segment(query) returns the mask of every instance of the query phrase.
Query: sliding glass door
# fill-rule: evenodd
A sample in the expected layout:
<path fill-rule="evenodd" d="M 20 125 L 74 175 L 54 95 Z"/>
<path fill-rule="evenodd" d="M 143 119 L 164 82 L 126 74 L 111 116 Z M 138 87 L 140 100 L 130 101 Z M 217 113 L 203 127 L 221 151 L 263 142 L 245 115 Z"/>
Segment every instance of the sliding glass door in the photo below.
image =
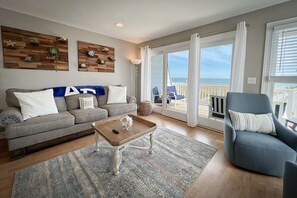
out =
<path fill-rule="evenodd" d="M 163 59 L 163 54 L 159 53 L 152 53 L 151 58 L 151 88 L 152 92 L 151 94 L 152 98 L 151 99 L 152 103 L 156 106 L 162 107 L 162 103 L 163 103 L 162 99 L 163 93 L 163 81 L 164 83 L 163 76 L 164 72 Z"/>
<path fill-rule="evenodd" d="M 179 51 L 173 52 L 167 54 L 168 59 L 167 76 L 167 81 L 166 85 L 168 101 L 169 100 L 171 101 L 167 103 L 167 109 L 169 110 L 186 114 L 187 110 L 187 105 L 188 83 L 188 68 L 189 54 L 189 50 L 183 50 Z"/>
<path fill-rule="evenodd" d="M 234 41 L 235 33 L 233 32 L 215 36 L 213 36 L 201 39 L 201 61 L 199 67 L 200 71 L 199 82 L 199 97 L 198 124 L 203 126 L 220 130 L 223 130 L 223 123 L 224 111 L 220 112 L 215 110 L 224 110 L 225 102 L 225 97 L 229 89 L 232 64 L 233 45 Z M 163 47 L 156 49 L 152 49 L 151 56 L 151 79 L 152 99 L 154 106 L 154 111 L 158 112 L 164 115 L 175 118 L 180 120 L 187 121 L 188 78 L 189 56 L 189 42 L 185 42 L 179 44 Z"/>
<path fill-rule="evenodd" d="M 233 44 L 234 40 L 234 34 L 229 33 L 225 35 L 214 36 L 203 41 L 202 40 L 201 51 L 199 90 L 200 90 L 199 97 L 198 123 L 203 126 L 223 131 L 223 120 L 225 112 L 225 105 L 227 92 L 229 91 L 230 85 L 230 81 L 232 65 Z"/>
<path fill-rule="evenodd" d="M 179 44 L 151 50 L 151 80 L 152 100 L 154 107 L 154 111 L 162 114 L 167 116 L 186 121 L 187 101 L 187 86 L 188 66 L 189 46 L 188 42 Z"/>

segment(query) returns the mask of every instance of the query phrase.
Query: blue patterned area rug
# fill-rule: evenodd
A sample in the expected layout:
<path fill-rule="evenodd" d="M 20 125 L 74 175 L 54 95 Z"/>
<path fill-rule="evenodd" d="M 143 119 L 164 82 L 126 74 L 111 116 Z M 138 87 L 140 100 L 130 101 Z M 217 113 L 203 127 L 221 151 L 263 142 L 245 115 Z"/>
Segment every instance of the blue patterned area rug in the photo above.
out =
<path fill-rule="evenodd" d="M 114 176 L 112 171 L 113 153 L 111 148 L 103 148 L 98 152 L 93 152 L 96 146 L 92 145 L 26 168 L 16 172 L 12 194 L 12 197 L 32 198 L 43 197 L 51 197 L 55 198 L 62 197 L 125 197 L 182 197 L 196 179 L 215 153 L 217 149 L 164 128 L 158 128 L 155 134 L 154 154 L 150 154 L 145 150 L 141 150 L 129 148 L 123 152 L 122 163 L 120 167 L 120 175 Z M 133 145 L 142 146 L 149 146 L 149 136 L 133 143 Z M 105 142 L 103 144 L 109 144 Z"/>

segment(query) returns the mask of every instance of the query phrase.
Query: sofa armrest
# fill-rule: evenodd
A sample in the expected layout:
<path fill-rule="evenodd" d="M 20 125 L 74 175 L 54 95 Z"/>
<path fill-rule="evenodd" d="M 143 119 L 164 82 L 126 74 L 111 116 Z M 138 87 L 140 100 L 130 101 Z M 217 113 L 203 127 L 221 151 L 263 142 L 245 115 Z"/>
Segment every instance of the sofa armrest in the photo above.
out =
<path fill-rule="evenodd" d="M 21 112 L 19 108 L 15 107 L 9 107 L 5 109 L 0 113 L 0 127 L 6 127 L 8 125 L 23 122 L 23 117 Z"/>
<path fill-rule="evenodd" d="M 127 103 L 136 103 L 136 97 L 132 96 L 127 96 L 126 99 L 127 99 Z"/>
<path fill-rule="evenodd" d="M 288 145 L 289 146 L 296 151 L 297 151 L 297 132 L 295 132 L 287 128 L 276 119 L 274 119 L 275 129 L 276 127 L 277 138 Z"/>
<path fill-rule="evenodd" d="M 229 117 L 225 116 L 224 123 L 224 148 L 225 154 L 227 157 L 229 161 L 233 163 L 235 159 L 234 148 L 234 143 L 236 139 L 236 132 L 233 126 L 232 125 Z"/>

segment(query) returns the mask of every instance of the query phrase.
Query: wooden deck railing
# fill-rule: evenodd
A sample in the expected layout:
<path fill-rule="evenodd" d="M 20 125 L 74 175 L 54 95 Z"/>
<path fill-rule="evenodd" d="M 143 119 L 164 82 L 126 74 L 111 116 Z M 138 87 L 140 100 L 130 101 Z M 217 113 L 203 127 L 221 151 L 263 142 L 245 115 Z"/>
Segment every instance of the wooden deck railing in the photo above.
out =
<path fill-rule="evenodd" d="M 289 118 L 293 117 L 297 117 L 297 88 L 288 89 L 284 88 L 278 88 L 274 90 L 274 94 L 273 101 L 275 103 L 286 103 L 286 116 Z"/>
<path fill-rule="evenodd" d="M 287 109 L 286 113 L 288 118 L 295 117 L 297 117 L 297 88 L 291 89 L 287 89 L 283 88 L 285 89 L 275 89 L 274 92 L 274 103 L 285 103 L 287 104 L 286 109 Z M 198 105 L 203 105 L 208 106 L 210 103 L 210 95 L 222 96 L 226 96 L 229 89 L 229 85 L 223 85 L 205 84 L 201 84 L 200 87 L 200 98 L 199 96 L 200 104 Z M 182 95 L 184 95 L 186 99 L 187 98 L 188 92 L 188 88 L 187 83 L 173 83 L 173 85 L 175 85 L 177 90 L 177 94 Z"/>
<path fill-rule="evenodd" d="M 209 104 L 210 100 L 210 95 L 225 96 L 226 96 L 227 93 L 229 89 L 229 86 L 227 85 L 223 85 L 205 84 L 201 84 L 200 87 L 200 102 L 206 105 L 207 104 Z M 177 93 L 180 95 L 184 95 L 187 99 L 188 92 L 188 88 L 187 83 L 173 83 L 174 86 L 175 84 L 177 91 Z"/>

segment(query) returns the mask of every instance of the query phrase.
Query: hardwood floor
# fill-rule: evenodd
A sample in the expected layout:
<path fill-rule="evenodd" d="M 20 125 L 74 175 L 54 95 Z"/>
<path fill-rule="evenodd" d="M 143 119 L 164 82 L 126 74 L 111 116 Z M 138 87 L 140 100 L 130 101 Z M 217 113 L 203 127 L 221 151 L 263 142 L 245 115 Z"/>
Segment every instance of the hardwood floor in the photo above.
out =
<path fill-rule="evenodd" d="M 205 197 L 209 198 L 216 197 L 226 197 L 230 198 L 235 197 L 265 197 L 270 198 L 282 196 L 282 179 L 280 178 L 262 175 L 241 169 L 234 166 L 227 161 L 224 155 L 223 144 L 223 134 L 199 127 L 193 128 L 188 127 L 186 123 L 169 118 L 156 114 L 151 114 L 153 115 L 143 117 L 146 119 L 155 122 L 161 127 L 167 128 L 217 148 L 218 150 L 214 156 L 188 191 L 184 197 Z M 13 161 L 9 161 L 6 142 L 3 140 L 0 141 L 0 197 L 10 197 L 15 173 L 18 170 L 23 168 L 55 157 L 86 146 L 90 144 L 94 143 L 94 136 L 90 135 L 79 139 L 68 142 L 46 149 L 33 153 L 18 160 Z"/>

